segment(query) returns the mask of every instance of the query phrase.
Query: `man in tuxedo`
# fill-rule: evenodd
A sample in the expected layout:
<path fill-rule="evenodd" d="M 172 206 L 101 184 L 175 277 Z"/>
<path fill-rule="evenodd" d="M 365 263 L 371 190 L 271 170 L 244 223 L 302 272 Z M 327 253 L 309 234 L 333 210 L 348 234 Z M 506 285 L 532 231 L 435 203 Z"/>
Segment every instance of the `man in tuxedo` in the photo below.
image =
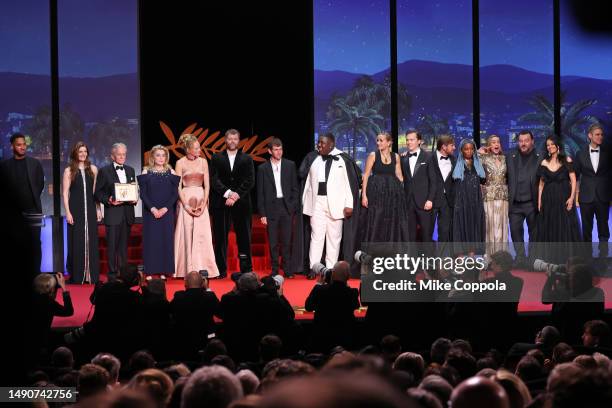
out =
<path fill-rule="evenodd" d="M 260 215 L 262 224 L 266 225 L 272 263 L 272 275 L 277 275 L 279 268 L 279 246 L 282 254 L 282 268 L 287 278 L 293 278 L 294 271 L 290 269 L 292 225 L 294 216 L 298 207 L 299 191 L 295 162 L 283 158 L 283 148 L 282 141 L 278 138 L 273 138 L 268 145 L 268 152 L 271 156 L 269 161 L 259 166 L 257 174 L 257 193 L 258 211 Z"/>
<path fill-rule="evenodd" d="M 452 235 L 452 220 L 454 200 L 453 199 L 453 185 L 452 174 L 456 161 L 454 156 L 455 144 L 453 137 L 449 135 L 442 135 L 437 138 L 436 152 L 431 158 L 431 163 L 429 167 L 430 175 L 430 179 L 433 181 L 435 193 L 433 201 L 432 224 L 434 226 L 437 217 L 437 222 L 438 242 L 450 242 Z"/>
<path fill-rule="evenodd" d="M 536 174 L 543 157 L 535 151 L 533 134 L 527 130 L 522 130 L 518 136 L 518 149 L 508 152 L 506 156 L 508 189 L 509 195 L 509 216 L 511 237 L 516 251 L 516 265 L 523 268 L 528 267 L 525 255 L 523 222 L 527 222 L 530 242 L 535 236 L 537 208 L 538 186 L 539 181 Z"/>
<path fill-rule="evenodd" d="M 578 153 L 575 161 L 576 171 L 580 181 L 578 199 L 580 208 L 583 238 L 585 242 L 592 242 L 593 217 L 596 216 L 600 248 L 606 250 L 599 253 L 607 254 L 607 243 L 610 237 L 608 222 L 609 217 L 610 197 L 609 191 L 611 179 L 610 174 L 610 151 L 602 145 L 604 137 L 603 129 L 600 124 L 594 124 L 589 127 L 588 133 L 589 145 Z"/>
<path fill-rule="evenodd" d="M 11 147 L 13 152 L 13 157 L 5 160 L 1 164 L 1 176 L 11 188 L 11 192 L 7 192 L 11 198 L 11 193 L 16 201 L 16 207 L 20 210 L 31 233 L 32 246 L 31 263 L 31 271 L 36 274 L 40 273 L 40 269 L 42 254 L 40 236 L 42 211 L 41 194 L 44 188 L 44 173 L 41 163 L 37 159 L 27 156 L 27 143 L 24 135 L 20 133 L 15 133 L 10 138 Z"/>
<path fill-rule="evenodd" d="M 343 239 L 344 221 L 352 218 L 356 199 L 358 200 L 358 186 L 355 182 L 352 166 L 352 160 L 343 156 L 342 152 L 335 147 L 335 137 L 329 133 L 320 137 L 317 144 L 318 155 L 313 160 L 310 153 L 305 159 L 299 170 L 308 168 L 302 196 L 303 214 L 309 216 L 311 230 L 309 252 L 309 268 L 320 261 L 325 247 L 325 263 L 328 268 L 332 268 L 338 260 Z M 344 257 L 352 258 L 354 246 L 343 245 Z M 345 241 L 355 236 L 344 234 Z M 353 172 L 353 178 L 349 177 L 349 172 Z"/>
<path fill-rule="evenodd" d="M 232 222 L 236 233 L 239 257 L 240 273 L 252 272 L 251 243 L 251 202 L 250 193 L 255 181 L 253 159 L 248 155 L 238 150 L 240 135 L 236 129 L 228 129 L 225 134 L 225 140 L 226 150 L 212 156 L 211 163 L 212 186 L 210 195 L 215 243 L 215 256 L 221 279 L 227 276 L 227 255 L 228 235 Z"/>
<path fill-rule="evenodd" d="M 112 145 L 111 156 L 112 162 L 108 165 L 100 168 L 96 182 L 95 197 L 104 207 L 104 222 L 106 230 L 108 269 L 108 279 L 111 281 L 117 278 L 118 272 L 126 267 L 127 263 L 128 242 L 131 226 L 135 220 L 134 208 L 137 202 L 125 202 L 117 201 L 115 196 L 115 183 L 136 183 L 135 170 L 131 167 L 125 164 L 127 156 L 127 146 L 122 143 L 116 143 Z"/>
<path fill-rule="evenodd" d="M 401 158 L 401 164 L 404 181 L 404 190 L 406 195 L 408 208 L 409 237 L 411 242 L 417 242 L 417 227 L 420 227 L 421 235 L 422 242 L 431 242 L 433 225 L 432 215 L 433 201 L 436 193 L 435 188 L 435 180 L 431 177 L 433 173 L 429 170 L 430 164 L 430 154 L 419 148 L 423 137 L 415 130 L 408 130 L 406 133 L 406 141 L 408 152 L 405 156 Z"/>

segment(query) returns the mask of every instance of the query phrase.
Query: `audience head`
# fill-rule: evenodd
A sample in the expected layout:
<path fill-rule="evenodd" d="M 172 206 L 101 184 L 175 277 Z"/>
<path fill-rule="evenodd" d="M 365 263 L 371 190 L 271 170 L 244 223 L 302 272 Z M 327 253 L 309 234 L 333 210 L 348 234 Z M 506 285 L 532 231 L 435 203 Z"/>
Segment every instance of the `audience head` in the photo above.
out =
<path fill-rule="evenodd" d="M 331 276 L 331 281 L 336 282 L 347 283 L 349 279 L 350 275 L 350 266 L 348 262 L 344 261 L 339 261 L 334 265 Z"/>
<path fill-rule="evenodd" d="M 472 377 L 459 384 L 452 392 L 450 400 L 450 407 L 455 408 L 510 408 L 509 399 L 503 387 L 492 380 L 482 377 Z"/>
<path fill-rule="evenodd" d="M 580 366 L 572 362 L 562 363 L 555 366 L 551 371 L 547 379 L 546 391 L 551 394 L 564 387 L 583 369 Z"/>
<path fill-rule="evenodd" d="M 513 263 L 513 259 L 511 254 L 506 251 L 502 250 L 496 252 L 491 255 L 491 269 L 496 273 L 501 273 L 510 272 L 512 268 Z"/>
<path fill-rule="evenodd" d="M 201 358 L 203 362 L 207 364 L 211 362 L 213 358 L 219 355 L 227 355 L 228 353 L 227 349 L 224 343 L 219 339 L 214 338 L 210 340 L 206 345 L 203 350 L 201 354 Z"/>
<path fill-rule="evenodd" d="M 491 379 L 501 385 L 504 389 L 508 397 L 511 408 L 522 408 L 528 405 L 532 400 L 530 392 L 528 388 L 520 378 L 506 370 L 503 369 L 496 372 L 496 373 Z"/>
<path fill-rule="evenodd" d="M 544 345 L 551 348 L 558 344 L 560 340 L 561 336 L 557 328 L 553 326 L 544 326 L 536 335 L 535 343 Z"/>
<path fill-rule="evenodd" d="M 474 357 L 470 354 L 459 349 L 452 348 L 448 353 L 445 361 L 444 365 L 452 367 L 457 370 L 458 373 L 461 380 L 466 379 L 476 374 L 476 361 Z"/>
<path fill-rule="evenodd" d="M 109 375 L 109 385 L 116 385 L 119 381 L 119 375 L 121 367 L 121 363 L 119 359 L 113 355 L 108 353 L 98 353 L 91 361 L 91 363 L 102 367 L 108 371 Z"/>
<path fill-rule="evenodd" d="M 585 323 L 584 327 L 584 331 L 582 337 L 583 345 L 586 347 L 591 347 L 610 346 L 610 341 L 611 333 L 610 326 L 605 322 L 601 320 L 592 320 Z"/>
<path fill-rule="evenodd" d="M 441 376 L 435 375 L 429 375 L 424 378 L 419 385 L 419 388 L 424 389 L 430 392 L 436 396 L 445 408 L 448 404 L 453 388 L 449 382 Z"/>
<path fill-rule="evenodd" d="M 204 406 L 208 408 L 225 408 L 232 402 L 243 397 L 242 387 L 240 382 L 237 377 L 230 372 L 227 368 L 219 366 L 207 366 L 199 369 L 192 373 L 183 389 L 181 408 L 195 408 Z"/>
<path fill-rule="evenodd" d="M 166 294 L 166 285 L 164 280 L 160 279 L 153 279 L 148 282 L 147 287 L 148 291 L 150 294 L 163 299 L 167 299 Z"/>
<path fill-rule="evenodd" d="M 71 350 L 67 347 L 61 346 L 54 350 L 51 356 L 51 363 L 53 367 L 58 368 L 73 368 L 74 364 L 74 356 Z"/>
<path fill-rule="evenodd" d="M 261 385 L 262 390 L 267 390 L 282 381 L 295 377 L 299 377 L 308 376 L 315 372 L 314 368 L 305 362 L 288 359 L 278 359 L 270 362 L 263 368 L 260 387 Z"/>
<path fill-rule="evenodd" d="M 531 356 L 526 355 L 521 358 L 517 365 L 515 374 L 524 381 L 528 382 L 542 377 L 543 369 L 537 359 Z"/>
<path fill-rule="evenodd" d="M 458 349 L 466 353 L 472 354 L 473 350 L 471 345 L 469 341 L 462 339 L 456 339 L 452 341 L 451 346 L 452 349 Z"/>
<path fill-rule="evenodd" d="M 406 393 L 408 395 L 409 399 L 417 403 L 419 407 L 426 408 L 443 408 L 443 405 L 435 395 L 431 393 L 426 390 L 419 388 L 409 388 Z"/>
<path fill-rule="evenodd" d="M 450 340 L 446 338 L 437 338 L 432 344 L 430 350 L 430 357 L 432 362 L 440 364 L 443 364 L 446 358 L 446 355 L 450 349 L 452 344 Z"/>
<path fill-rule="evenodd" d="M 242 274 L 239 279 L 237 284 L 239 292 L 244 293 L 253 293 L 259 289 L 260 283 L 256 274 L 252 272 L 248 272 Z"/>
<path fill-rule="evenodd" d="M 586 264 L 576 264 L 569 267 L 568 273 L 569 277 L 569 284 L 571 292 L 572 297 L 580 296 L 589 290 L 593 288 L 593 269 L 590 265 Z"/>
<path fill-rule="evenodd" d="M 132 389 L 145 393 L 155 401 L 157 407 L 162 408 L 169 404 L 172 394 L 174 385 L 170 377 L 162 371 L 157 369 L 146 369 L 136 374 L 130 381 L 126 387 Z"/>
<path fill-rule="evenodd" d="M 267 408 L 326 408 L 330 407 L 355 408 L 381 408 L 418 407 L 419 405 L 408 399 L 388 383 L 383 381 L 376 376 L 351 373 L 342 376 L 321 374 L 310 378 L 299 378 L 288 381 L 281 387 L 275 387 L 265 394 L 260 406 Z"/>
<path fill-rule="evenodd" d="M 215 365 L 222 366 L 226 368 L 231 372 L 234 373 L 236 370 L 236 365 L 232 358 L 230 356 L 226 355 L 216 355 L 211 361 L 211 365 Z"/>
<path fill-rule="evenodd" d="M 415 381 L 418 383 L 422 378 L 425 367 L 425 363 L 423 357 L 419 354 L 411 352 L 404 352 L 398 356 L 393 365 L 393 370 L 400 370 L 408 372 L 412 374 Z"/>
<path fill-rule="evenodd" d="M 94 364 L 85 364 L 79 369 L 78 382 L 79 399 L 87 398 L 107 390 L 110 376 L 106 369 Z"/>
<path fill-rule="evenodd" d="M 271 361 L 280 357 L 282 351 L 283 345 L 282 340 L 277 336 L 272 334 L 268 334 L 270 335 L 263 336 L 260 341 L 259 346 L 260 357 L 262 361 L 266 362 Z"/>
<path fill-rule="evenodd" d="M 150 352 L 143 350 L 134 353 L 130 358 L 128 364 L 128 370 L 130 375 L 134 375 L 139 372 L 146 369 L 155 368 L 156 362 L 154 358 Z"/>
<path fill-rule="evenodd" d="M 199 272 L 195 271 L 192 271 L 187 273 L 184 280 L 184 285 L 186 289 L 194 289 L 198 288 L 198 289 L 203 287 L 204 280 L 202 276 Z"/>
<path fill-rule="evenodd" d="M 157 408 L 158 406 L 147 394 L 130 389 L 118 389 L 111 393 L 105 393 L 94 396 L 76 404 L 75 408 L 88 408 L 92 407 L 101 408 Z"/>
<path fill-rule="evenodd" d="M 550 407 L 553 408 L 587 407 L 594 408 L 603 408 L 612 406 L 612 374 L 607 370 L 598 369 L 586 370 L 583 369 L 576 373 L 565 383 L 563 387 L 559 387 L 552 393 Z"/>
<path fill-rule="evenodd" d="M 384 360 L 392 364 L 401 353 L 402 349 L 400 338 L 394 335 L 386 335 L 381 339 L 380 344 L 380 350 L 382 353 Z"/>
<path fill-rule="evenodd" d="M 35 277 L 33 284 L 34 286 L 34 292 L 40 295 L 48 296 L 50 298 L 55 299 L 57 291 L 57 280 L 55 275 L 51 273 L 41 273 Z"/>
<path fill-rule="evenodd" d="M 135 286 L 139 284 L 139 276 L 138 271 L 136 265 L 128 264 L 120 268 L 120 272 L 118 278 L 122 282 L 126 285 L 130 287 Z"/>
<path fill-rule="evenodd" d="M 179 363 L 166 368 L 163 371 L 171 378 L 174 383 L 180 378 L 187 377 L 191 374 L 191 370 L 183 363 Z"/>
<path fill-rule="evenodd" d="M 252 394 L 256 392 L 260 384 L 260 380 L 252 371 L 247 369 L 244 369 L 239 371 L 236 375 L 240 382 L 242 386 L 243 392 L 245 396 Z"/>

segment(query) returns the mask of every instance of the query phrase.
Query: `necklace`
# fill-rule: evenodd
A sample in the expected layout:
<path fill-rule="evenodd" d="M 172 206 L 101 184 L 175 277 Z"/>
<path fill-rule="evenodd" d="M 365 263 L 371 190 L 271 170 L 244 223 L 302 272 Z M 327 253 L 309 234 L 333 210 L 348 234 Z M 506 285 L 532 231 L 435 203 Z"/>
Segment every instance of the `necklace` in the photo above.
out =
<path fill-rule="evenodd" d="M 381 160 L 383 164 L 390 164 L 391 162 L 391 153 L 388 153 L 386 156 L 381 150 L 380 154 L 381 156 Z"/>

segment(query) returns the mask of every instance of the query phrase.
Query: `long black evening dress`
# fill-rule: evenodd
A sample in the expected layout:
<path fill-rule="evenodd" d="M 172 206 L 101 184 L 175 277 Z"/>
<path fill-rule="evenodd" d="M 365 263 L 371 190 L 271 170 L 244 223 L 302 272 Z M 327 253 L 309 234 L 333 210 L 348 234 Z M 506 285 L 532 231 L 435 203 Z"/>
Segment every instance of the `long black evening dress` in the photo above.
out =
<path fill-rule="evenodd" d="M 99 278 L 99 255 L 96 206 L 93 194 L 94 178 L 81 168 L 80 171 L 70 185 L 69 208 L 74 220 L 73 225 L 67 225 L 67 248 L 66 269 L 69 274 L 71 283 L 96 283 Z"/>

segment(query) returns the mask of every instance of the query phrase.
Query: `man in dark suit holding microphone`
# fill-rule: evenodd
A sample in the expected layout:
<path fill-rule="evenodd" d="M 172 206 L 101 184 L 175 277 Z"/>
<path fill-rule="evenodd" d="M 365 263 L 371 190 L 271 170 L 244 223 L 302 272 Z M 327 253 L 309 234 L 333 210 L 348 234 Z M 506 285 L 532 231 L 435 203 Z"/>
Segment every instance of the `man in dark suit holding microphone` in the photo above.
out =
<path fill-rule="evenodd" d="M 116 143 L 112 145 L 111 156 L 112 162 L 108 165 L 100 168 L 96 182 L 95 197 L 104 207 L 104 223 L 106 227 L 108 270 L 108 278 L 110 282 L 116 279 L 119 271 L 127 265 L 127 254 L 130 229 L 135 220 L 134 207 L 138 201 L 118 201 L 115 195 L 115 183 L 136 183 L 135 170 L 131 167 L 125 164 L 127 156 L 127 146 L 122 143 Z"/>
<path fill-rule="evenodd" d="M 578 153 L 575 161 L 576 171 L 580 181 L 578 198 L 582 223 L 583 238 L 585 242 L 592 242 L 593 217 L 596 216 L 598 235 L 600 246 L 600 256 L 605 256 L 607 252 L 607 243 L 610 237 L 608 222 L 609 217 L 610 197 L 609 191 L 611 178 L 610 173 L 610 151 L 602 145 L 604 137 L 603 127 L 599 124 L 594 124 L 589 127 L 588 132 L 589 145 Z"/>
<path fill-rule="evenodd" d="M 259 166 L 257 174 L 257 193 L 258 211 L 260 215 L 262 224 L 267 225 L 267 231 L 272 263 L 272 275 L 278 274 L 279 266 L 279 245 L 282 257 L 282 268 L 287 278 L 292 278 L 294 271 L 290 268 L 291 262 L 291 242 L 293 217 L 298 207 L 299 190 L 295 162 L 283 158 L 283 148 L 282 141 L 275 137 L 268 143 L 268 152 L 271 156 L 269 161 Z"/>

